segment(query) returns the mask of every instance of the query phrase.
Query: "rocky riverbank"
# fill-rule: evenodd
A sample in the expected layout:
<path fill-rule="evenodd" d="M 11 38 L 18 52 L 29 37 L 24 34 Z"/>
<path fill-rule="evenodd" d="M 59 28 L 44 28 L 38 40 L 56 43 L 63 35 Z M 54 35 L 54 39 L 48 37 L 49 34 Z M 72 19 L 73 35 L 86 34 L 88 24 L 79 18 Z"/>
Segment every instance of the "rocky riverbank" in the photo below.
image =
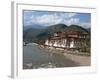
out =
<path fill-rule="evenodd" d="M 91 56 L 89 55 L 90 53 L 81 52 L 68 50 L 56 48 L 48 48 L 40 47 L 38 48 L 43 49 L 47 52 L 51 54 L 61 54 L 65 56 L 67 58 L 73 61 L 74 61 L 80 65 L 78 66 L 90 66 L 91 64 Z"/>
<path fill-rule="evenodd" d="M 41 45 L 38 45 L 40 49 L 43 49 L 48 52 L 52 53 L 56 53 L 61 54 L 59 53 L 63 54 L 61 53 L 66 54 L 71 54 L 81 56 L 91 56 L 91 53 L 85 52 L 80 52 L 77 50 L 69 49 L 59 48 L 49 47 L 45 47 Z"/>
<path fill-rule="evenodd" d="M 87 56 L 77 55 L 76 54 L 74 55 L 69 52 L 69 51 L 63 49 L 55 48 L 57 49 L 50 47 L 52 48 L 46 48 L 43 46 L 41 46 L 37 44 L 30 43 L 23 47 L 23 69 L 33 69 L 48 68 L 56 68 L 71 67 L 86 66 L 90 66 L 91 62 L 91 56 Z"/>

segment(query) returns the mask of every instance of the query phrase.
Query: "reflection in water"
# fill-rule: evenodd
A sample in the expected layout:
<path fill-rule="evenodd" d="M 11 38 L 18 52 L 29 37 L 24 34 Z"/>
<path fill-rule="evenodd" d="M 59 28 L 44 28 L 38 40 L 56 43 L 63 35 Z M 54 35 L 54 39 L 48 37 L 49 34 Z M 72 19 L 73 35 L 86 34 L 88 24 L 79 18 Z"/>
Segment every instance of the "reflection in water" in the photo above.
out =
<path fill-rule="evenodd" d="M 39 48 L 38 45 L 37 45 L 33 43 L 29 43 L 29 44 L 26 45 L 28 46 L 24 46 L 23 49 L 23 69 L 29 69 L 44 68 L 49 68 L 64 67 L 69 67 L 78 66 L 78 64 L 73 61 L 70 60 L 65 57 L 64 55 L 60 54 L 56 54 L 47 52 L 44 50 Z"/>

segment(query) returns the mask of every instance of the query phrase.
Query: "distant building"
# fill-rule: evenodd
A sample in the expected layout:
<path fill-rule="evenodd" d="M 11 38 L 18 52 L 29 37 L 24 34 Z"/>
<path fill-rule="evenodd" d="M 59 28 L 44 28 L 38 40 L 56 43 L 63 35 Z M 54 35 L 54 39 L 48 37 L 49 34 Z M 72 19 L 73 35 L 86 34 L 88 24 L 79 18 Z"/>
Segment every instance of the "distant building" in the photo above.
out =
<path fill-rule="evenodd" d="M 77 31 L 71 31 L 69 32 L 55 32 L 54 35 L 49 38 L 45 41 L 45 46 L 58 48 L 62 48 L 67 49 L 65 48 L 69 49 L 72 48 L 76 48 L 80 45 L 82 45 L 82 42 L 83 44 L 88 35 L 88 33 Z"/>

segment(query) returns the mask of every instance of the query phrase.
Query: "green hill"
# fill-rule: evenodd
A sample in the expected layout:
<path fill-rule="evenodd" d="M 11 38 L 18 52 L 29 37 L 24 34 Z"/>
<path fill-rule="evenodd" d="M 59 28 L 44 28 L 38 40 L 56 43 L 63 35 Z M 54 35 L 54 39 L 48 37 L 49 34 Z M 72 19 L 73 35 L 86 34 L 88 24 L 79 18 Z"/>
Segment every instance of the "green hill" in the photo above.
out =
<path fill-rule="evenodd" d="M 80 26 L 76 25 L 71 25 L 68 27 L 67 28 L 65 31 L 65 32 L 74 31 L 79 31 L 84 33 L 88 33 L 88 31 L 84 28 Z"/>
<path fill-rule="evenodd" d="M 80 26 L 76 25 L 72 25 L 68 26 L 64 24 L 55 24 L 57 25 L 48 26 L 48 27 L 44 29 L 41 29 L 37 28 L 39 29 L 32 28 L 27 30 L 23 32 L 23 40 L 29 42 L 34 42 L 39 44 L 44 43 L 47 38 L 51 36 L 56 32 L 60 32 L 58 31 L 65 32 L 74 31 L 78 31 L 86 33 L 88 33 L 88 30 L 87 30 Z"/>
<path fill-rule="evenodd" d="M 34 28 L 30 28 L 24 31 L 23 32 L 23 40 L 26 42 L 36 42 L 37 40 L 37 35 L 41 34 L 44 30 L 45 29 L 38 29 Z"/>

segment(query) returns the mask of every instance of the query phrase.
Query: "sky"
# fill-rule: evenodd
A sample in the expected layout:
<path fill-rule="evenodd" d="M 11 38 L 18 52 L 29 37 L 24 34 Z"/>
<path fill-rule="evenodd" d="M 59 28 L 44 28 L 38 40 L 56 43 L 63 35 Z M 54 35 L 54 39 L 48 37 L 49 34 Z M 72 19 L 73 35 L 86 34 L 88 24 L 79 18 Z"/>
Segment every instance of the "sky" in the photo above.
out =
<path fill-rule="evenodd" d="M 72 24 L 79 25 L 85 28 L 89 28 L 91 25 L 91 14 L 89 13 L 78 13 L 74 12 L 76 13 L 68 12 L 61 12 L 47 11 L 40 11 L 28 10 L 24 10 L 23 13 L 23 22 L 24 26 L 35 25 L 40 25 L 42 27 L 47 27 L 51 25 L 60 24 L 64 24 L 69 26 L 70 25 L 74 25 Z"/>

